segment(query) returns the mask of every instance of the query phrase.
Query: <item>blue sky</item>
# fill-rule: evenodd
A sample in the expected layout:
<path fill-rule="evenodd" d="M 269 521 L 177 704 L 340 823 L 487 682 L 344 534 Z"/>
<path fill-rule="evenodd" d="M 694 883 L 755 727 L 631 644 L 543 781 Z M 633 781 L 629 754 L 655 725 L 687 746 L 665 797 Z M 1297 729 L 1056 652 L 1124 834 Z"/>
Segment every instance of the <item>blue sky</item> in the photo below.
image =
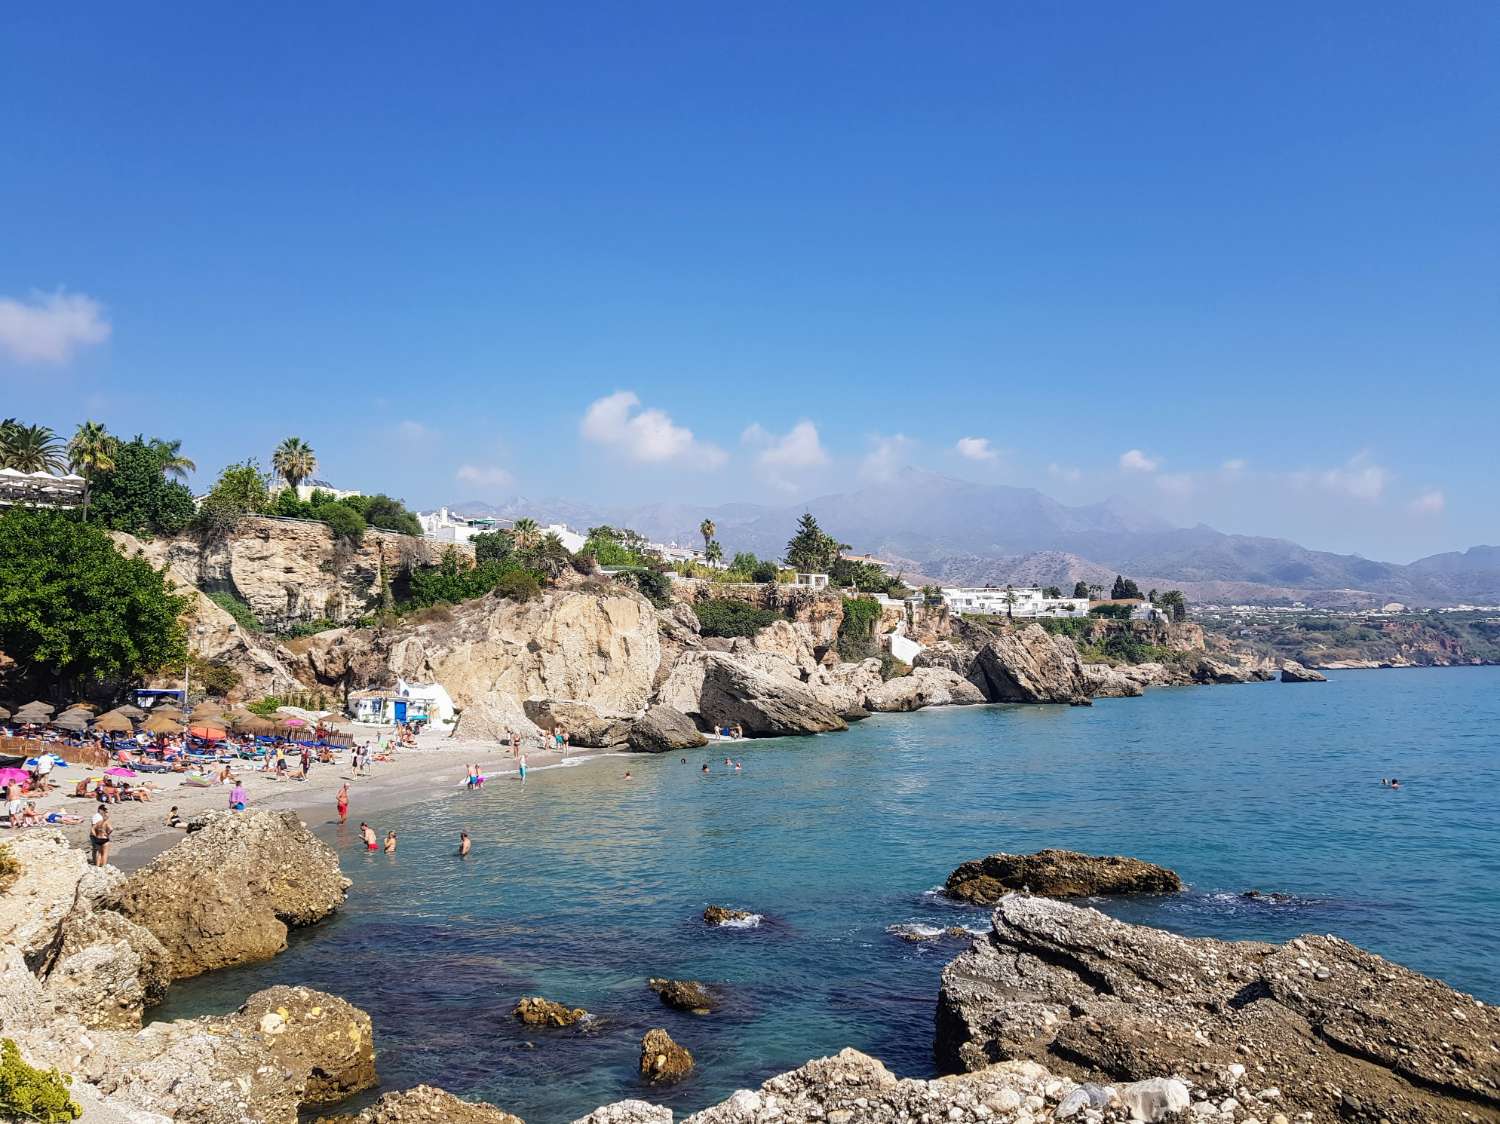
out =
<path fill-rule="evenodd" d="M 907 462 L 974 479 L 1035 486 L 1069 503 L 1122 494 L 1170 518 L 1397 560 L 1500 538 L 1495 422 L 1500 401 L 1500 6 L 1459 1 L 1440 5 L 969 4 L 305 5 L 17 5 L 0 42 L 0 387 L 4 411 L 68 431 L 86 415 L 121 431 L 181 436 L 205 487 L 218 468 L 298 433 L 315 446 L 326 478 L 420 503 L 521 494 L 600 500 L 777 500 L 868 485 Z"/>

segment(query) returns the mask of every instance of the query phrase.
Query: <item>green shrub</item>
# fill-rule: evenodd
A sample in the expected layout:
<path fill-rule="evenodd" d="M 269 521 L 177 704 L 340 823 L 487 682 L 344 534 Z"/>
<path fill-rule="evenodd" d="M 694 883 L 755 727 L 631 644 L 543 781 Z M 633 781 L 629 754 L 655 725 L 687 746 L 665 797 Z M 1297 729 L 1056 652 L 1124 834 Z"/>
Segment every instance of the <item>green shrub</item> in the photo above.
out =
<path fill-rule="evenodd" d="M 843 606 L 844 612 L 837 638 L 837 648 L 842 659 L 846 661 L 859 661 L 876 654 L 875 628 L 880 616 L 880 604 L 875 599 L 867 597 L 845 598 Z"/>
<path fill-rule="evenodd" d="M 756 564 L 749 573 L 754 582 L 762 584 L 775 583 L 778 577 L 778 569 L 774 562 L 762 561 Z"/>
<path fill-rule="evenodd" d="M 615 574 L 615 580 L 629 585 L 639 591 L 657 608 L 666 608 L 671 602 L 671 581 L 666 573 L 647 567 L 638 567 Z"/>
<path fill-rule="evenodd" d="M 263 627 L 249 605 L 232 593 L 225 591 L 217 591 L 206 594 L 209 600 L 229 614 L 242 629 L 259 632 Z"/>
<path fill-rule="evenodd" d="M 18 879 L 22 871 L 21 863 L 14 856 L 8 844 L 0 844 L 0 894 L 8 891 Z"/>
<path fill-rule="evenodd" d="M 0 1044 L 0 1117 L 51 1124 L 75 1120 L 82 1115 L 82 1108 L 68 1093 L 72 1078 L 53 1069 L 45 1071 L 28 1065 L 22 1060 L 17 1044 L 12 1039 L 4 1039 Z"/>
<path fill-rule="evenodd" d="M 337 623 L 327 618 L 318 618 L 310 620 L 297 622 L 288 629 L 285 634 L 291 638 L 299 638 L 313 635 L 339 627 Z"/>
<path fill-rule="evenodd" d="M 517 569 L 505 573 L 495 582 L 494 591 L 497 596 L 519 602 L 527 602 L 541 597 L 541 584 L 535 575 L 527 570 Z"/>
<path fill-rule="evenodd" d="M 1133 609 L 1133 605 L 1123 604 L 1114 604 L 1107 603 L 1094 606 L 1088 610 L 1091 616 L 1108 619 L 1126 620 L 1130 619 Z"/>
<path fill-rule="evenodd" d="M 1083 640 L 1089 636 L 1093 621 L 1083 618 L 1063 618 L 1041 617 L 1036 619 L 1036 623 L 1040 624 L 1046 631 L 1054 635 L 1063 635 L 1075 640 Z"/>
<path fill-rule="evenodd" d="M 208 660 L 194 656 L 191 662 L 192 685 L 208 696 L 221 698 L 226 696 L 240 683 L 240 675 L 232 668 L 220 661 Z"/>
<path fill-rule="evenodd" d="M 888 681 L 894 678 L 905 676 L 910 674 L 912 670 L 911 666 L 893 655 L 888 651 L 882 651 L 880 658 L 881 662 L 880 673 L 883 681 Z"/>
<path fill-rule="evenodd" d="M 261 717 L 273 717 L 277 710 L 286 701 L 276 696 L 265 696 L 260 699 L 247 704 L 247 708 L 253 713 Z"/>
<path fill-rule="evenodd" d="M 780 614 L 773 610 L 759 608 L 748 602 L 729 598 L 716 598 L 700 602 L 695 606 L 700 623 L 702 635 L 712 637 L 750 637 L 780 618 Z"/>
<path fill-rule="evenodd" d="M 328 525 L 336 537 L 341 537 L 357 545 L 362 542 L 367 526 L 365 519 L 352 507 L 337 501 L 332 501 L 312 506 L 313 518 Z"/>

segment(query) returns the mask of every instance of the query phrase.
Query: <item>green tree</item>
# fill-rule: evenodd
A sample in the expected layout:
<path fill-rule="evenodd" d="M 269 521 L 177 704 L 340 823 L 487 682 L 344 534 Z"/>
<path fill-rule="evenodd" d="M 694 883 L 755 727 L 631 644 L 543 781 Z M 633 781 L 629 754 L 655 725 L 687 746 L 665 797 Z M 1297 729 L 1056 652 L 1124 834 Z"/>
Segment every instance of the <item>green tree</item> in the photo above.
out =
<path fill-rule="evenodd" d="M 423 533 L 421 525 L 415 514 L 410 511 L 401 500 L 382 494 L 366 497 L 349 497 L 362 500 L 362 505 L 357 506 L 369 526 L 420 538 Z"/>
<path fill-rule="evenodd" d="M 540 542 L 541 532 L 535 520 L 528 517 L 523 517 L 515 520 L 513 524 L 512 535 L 515 547 L 519 551 L 525 551 L 534 547 Z"/>
<path fill-rule="evenodd" d="M 481 564 L 488 562 L 501 562 L 510 558 L 514 551 L 514 542 L 510 533 L 502 530 L 477 534 L 471 540 L 477 562 Z"/>
<path fill-rule="evenodd" d="M 729 570 L 740 573 L 751 574 L 759 564 L 759 560 L 753 552 L 741 551 L 734 555 L 729 565 Z"/>
<path fill-rule="evenodd" d="M 1112 587 L 1111 598 L 1115 600 L 1126 599 L 1139 599 L 1142 595 L 1138 585 L 1132 580 L 1117 575 Z"/>
<path fill-rule="evenodd" d="M 336 500 L 331 500 L 312 506 L 312 518 L 328 525 L 336 537 L 343 538 L 356 545 L 362 542 L 367 526 L 366 521 L 354 507 Z"/>
<path fill-rule="evenodd" d="M 1062 592 L 1060 587 L 1055 585 L 1048 585 L 1043 590 L 1043 597 L 1050 599 L 1058 599 L 1062 597 Z"/>
<path fill-rule="evenodd" d="M 774 562 L 767 560 L 762 560 L 757 562 L 750 572 L 751 577 L 754 582 L 761 584 L 775 583 L 778 576 L 778 568 Z"/>
<path fill-rule="evenodd" d="M 1080 580 L 1075 583 L 1072 596 L 1075 598 L 1084 599 L 1091 597 L 1090 588 L 1087 582 Z"/>
<path fill-rule="evenodd" d="M 706 543 L 705 552 L 705 559 L 709 564 L 714 565 L 722 561 L 723 557 L 723 550 L 721 546 L 717 541 L 711 539 Z"/>
<path fill-rule="evenodd" d="M 161 463 L 163 474 L 167 477 L 181 483 L 185 483 L 189 473 L 196 472 L 196 463 L 189 458 L 181 454 L 181 439 L 167 440 L 153 437 L 149 444 L 157 454 Z"/>
<path fill-rule="evenodd" d="M 79 425 L 67 448 L 70 468 L 84 478 L 82 520 L 87 523 L 93 482 L 99 474 L 111 472 L 116 467 L 115 454 L 119 446 L 118 440 L 109 434 L 104 424 L 91 421 L 86 421 Z"/>
<path fill-rule="evenodd" d="M 219 535 L 230 533 L 243 515 L 269 512 L 271 508 L 265 477 L 254 459 L 226 466 L 199 508 L 198 521 L 200 527 L 206 534 Z"/>
<path fill-rule="evenodd" d="M 96 526 L 82 524 L 57 511 L 16 508 L 0 518 L 0 648 L 16 661 L 21 678 L 59 683 L 75 688 L 89 682 L 126 682 L 186 660 L 186 633 L 179 619 L 189 602 L 171 591 L 165 568 L 156 571 L 143 557 L 121 555 L 109 535 Z"/>
<path fill-rule="evenodd" d="M 707 558 L 708 552 L 716 533 L 717 528 L 715 523 L 711 518 L 706 518 L 700 523 L 699 532 L 703 539 L 705 544 L 705 557 Z"/>
<path fill-rule="evenodd" d="M 295 491 L 301 483 L 316 471 L 317 463 L 313 449 L 299 437 L 288 437 L 282 441 L 274 451 L 271 462 L 273 470 L 285 481 L 290 489 Z"/>
<path fill-rule="evenodd" d="M 1184 594 L 1179 590 L 1170 590 L 1161 594 L 1157 600 L 1158 606 L 1165 612 L 1169 613 L 1173 622 L 1181 622 L 1187 618 L 1187 605 Z"/>
<path fill-rule="evenodd" d="M 66 464 L 63 446 L 51 428 L 39 425 L 24 425 L 12 417 L 0 421 L 0 468 L 8 468 L 27 473 L 42 472 L 61 473 Z"/>
<path fill-rule="evenodd" d="M 102 527 L 132 533 L 174 534 L 186 528 L 195 516 L 195 506 L 191 492 L 183 483 L 165 476 L 164 467 L 167 455 L 162 442 L 138 436 L 129 441 L 117 444 L 112 454 L 114 469 L 98 477 L 92 488 L 91 507 L 93 521 Z"/>
<path fill-rule="evenodd" d="M 805 513 L 799 520 L 797 531 L 788 543 L 786 557 L 787 565 L 800 572 L 825 573 L 830 571 L 844 545 L 822 531 L 812 513 Z"/>

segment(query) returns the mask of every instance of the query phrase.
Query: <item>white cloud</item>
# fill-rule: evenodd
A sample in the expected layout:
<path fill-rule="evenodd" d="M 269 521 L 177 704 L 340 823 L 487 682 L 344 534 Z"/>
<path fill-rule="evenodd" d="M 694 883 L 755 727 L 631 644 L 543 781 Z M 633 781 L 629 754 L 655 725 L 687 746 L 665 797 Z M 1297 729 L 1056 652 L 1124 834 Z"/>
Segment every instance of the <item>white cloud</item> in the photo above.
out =
<path fill-rule="evenodd" d="M 805 419 L 795 424 L 788 432 L 778 437 L 772 434 L 757 423 L 753 423 L 744 430 L 741 439 L 743 444 L 762 447 L 756 457 L 757 463 L 768 468 L 809 468 L 826 464 L 829 458 L 821 443 L 816 424 Z"/>
<path fill-rule="evenodd" d="M 1047 473 L 1053 478 L 1068 482 L 1076 482 L 1082 477 L 1082 470 L 1075 466 L 1052 462 L 1047 467 Z"/>
<path fill-rule="evenodd" d="M 1373 462 L 1367 452 L 1360 452 L 1343 465 L 1318 472 L 1315 478 L 1318 485 L 1326 490 L 1346 495 L 1353 498 L 1368 502 L 1380 499 L 1393 476 L 1389 470 Z"/>
<path fill-rule="evenodd" d="M 1443 512 L 1446 505 L 1446 498 L 1443 491 L 1433 488 L 1424 491 L 1409 503 L 1409 508 L 1413 513 L 1421 515 L 1435 515 Z"/>
<path fill-rule="evenodd" d="M 1161 465 L 1161 460 L 1150 456 L 1139 449 L 1131 449 L 1120 455 L 1119 466 L 1122 470 L 1147 473 L 1155 472 Z"/>
<path fill-rule="evenodd" d="M 455 480 L 491 490 L 499 490 L 509 488 L 513 482 L 513 478 L 509 472 L 499 466 L 487 465 L 463 464 L 455 474 Z"/>
<path fill-rule="evenodd" d="M 864 478 L 877 482 L 890 481 L 902 466 L 914 442 L 902 434 L 888 435 L 876 435 L 871 440 L 871 450 L 862 460 L 859 472 Z"/>
<path fill-rule="evenodd" d="M 0 347 L 18 361 L 57 364 L 67 363 L 81 347 L 102 343 L 110 336 L 111 326 L 100 303 L 86 295 L 57 292 L 51 294 L 33 293 L 29 303 L 12 298 L 0 297 Z"/>
<path fill-rule="evenodd" d="M 978 461 L 993 461 L 999 458 L 999 452 L 992 445 L 989 439 L 984 437 L 962 437 L 956 443 L 955 448 L 958 453 L 968 459 Z"/>
<path fill-rule="evenodd" d="M 596 400 L 588 408 L 580 424 L 580 432 L 585 439 L 618 449 L 631 460 L 643 463 L 661 463 L 679 459 L 691 459 L 701 466 L 716 467 L 723 464 L 728 456 L 715 445 L 697 441 L 690 429 L 676 424 L 664 411 L 654 408 L 641 409 L 639 397 L 631 391 L 620 391 Z"/>

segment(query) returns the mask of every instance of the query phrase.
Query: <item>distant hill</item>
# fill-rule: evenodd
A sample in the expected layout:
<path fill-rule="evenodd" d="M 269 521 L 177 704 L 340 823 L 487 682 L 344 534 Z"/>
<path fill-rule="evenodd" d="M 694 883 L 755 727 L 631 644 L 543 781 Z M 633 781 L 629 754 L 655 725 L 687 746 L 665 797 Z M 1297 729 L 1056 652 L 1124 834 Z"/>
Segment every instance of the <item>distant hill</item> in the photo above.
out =
<path fill-rule="evenodd" d="M 910 467 L 889 482 L 780 506 L 739 503 L 721 505 L 657 504 L 612 508 L 560 499 L 451 504 L 453 510 L 511 518 L 524 514 L 545 522 L 565 522 L 581 529 L 602 523 L 631 527 L 657 541 L 697 542 L 701 520 L 711 517 L 727 554 L 746 549 L 764 557 L 780 557 L 802 511 L 812 511 L 826 530 L 857 550 L 896 560 L 904 570 L 957 584 L 1107 584 L 1117 572 L 1134 578 L 1145 588 L 1179 588 L 1196 600 L 1279 602 L 1298 600 L 1321 606 L 1360 607 L 1395 600 L 1411 604 L 1500 603 L 1500 547 L 1480 546 L 1403 565 L 1309 549 L 1284 539 L 1226 534 L 1208 526 L 1180 528 L 1119 498 L 1077 507 L 1063 504 L 1034 489 L 977 484 Z"/>

